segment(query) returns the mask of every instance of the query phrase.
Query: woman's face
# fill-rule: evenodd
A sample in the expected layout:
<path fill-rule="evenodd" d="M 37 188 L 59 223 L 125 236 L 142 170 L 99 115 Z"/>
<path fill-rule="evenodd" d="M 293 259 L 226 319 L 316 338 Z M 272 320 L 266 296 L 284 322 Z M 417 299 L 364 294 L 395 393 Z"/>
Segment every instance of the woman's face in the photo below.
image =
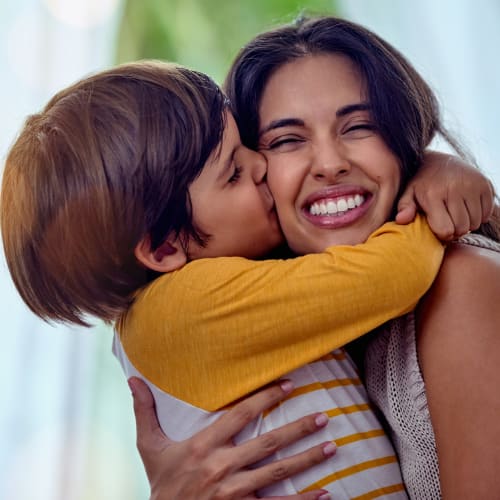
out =
<path fill-rule="evenodd" d="M 237 127 L 232 115 L 228 113 L 226 126 L 221 145 L 210 157 L 200 174 L 189 188 L 194 223 L 202 230 L 211 236 L 203 247 L 191 242 L 189 246 L 189 255 L 191 259 L 222 256 L 239 256 L 251 258 L 261 257 L 283 242 L 283 236 L 280 229 L 272 197 L 266 182 L 266 161 L 262 154 L 250 150 L 242 145 Z"/>
<path fill-rule="evenodd" d="M 264 91 L 260 105 L 259 149 L 268 160 L 268 184 L 274 197 L 281 226 L 291 249 L 300 254 L 320 252 L 329 246 L 343 244 L 352 245 L 364 242 L 372 232 L 386 222 L 391 213 L 400 185 L 399 161 L 382 140 L 372 120 L 363 80 L 354 64 L 346 57 L 341 55 L 323 54 L 304 57 L 284 65 L 271 76 Z"/>

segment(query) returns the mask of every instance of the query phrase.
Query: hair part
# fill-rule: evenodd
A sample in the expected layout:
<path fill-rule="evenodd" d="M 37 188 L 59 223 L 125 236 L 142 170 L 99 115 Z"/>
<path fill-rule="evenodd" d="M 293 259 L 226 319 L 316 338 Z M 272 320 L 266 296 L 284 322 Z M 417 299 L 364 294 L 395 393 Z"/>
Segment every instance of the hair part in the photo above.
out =
<path fill-rule="evenodd" d="M 3 176 L 0 204 L 0 220 L 7 263 L 15 285 L 29 308 L 41 318 L 87 325 L 85 316 L 89 314 L 107 321 L 113 320 L 130 305 L 135 292 L 154 277 L 135 258 L 134 249 L 144 236 L 149 236 L 154 250 L 171 234 L 203 244 L 207 237 L 193 222 L 188 189 L 212 154 L 216 154 L 225 126 L 226 99 L 216 84 L 206 75 L 172 64 L 149 61 L 122 65 L 86 78 L 55 95 L 40 113 L 30 116 L 8 155 Z"/>

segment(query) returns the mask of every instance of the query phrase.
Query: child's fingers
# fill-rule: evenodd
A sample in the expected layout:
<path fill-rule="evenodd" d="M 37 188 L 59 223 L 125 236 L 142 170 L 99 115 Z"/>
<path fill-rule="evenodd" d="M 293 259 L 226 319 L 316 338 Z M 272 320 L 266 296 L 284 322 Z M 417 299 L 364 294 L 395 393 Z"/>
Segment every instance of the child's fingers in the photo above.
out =
<path fill-rule="evenodd" d="M 396 222 L 400 224 L 408 224 L 414 220 L 417 212 L 417 204 L 415 198 L 415 194 L 413 186 L 410 184 L 400 198 L 398 202 L 397 209 Z"/>
<path fill-rule="evenodd" d="M 492 185 L 490 184 L 491 191 L 481 194 L 482 220 L 483 223 L 487 222 L 493 214 L 494 202 L 494 191 Z"/>
<path fill-rule="evenodd" d="M 428 223 L 431 229 L 438 238 L 443 241 L 447 241 L 453 239 L 455 232 L 455 226 L 446 205 L 443 200 L 428 200 L 425 210 Z"/>
<path fill-rule="evenodd" d="M 453 237 L 456 238 L 462 236 L 471 230 L 471 222 L 468 209 L 463 198 L 454 198 L 449 200 L 447 204 L 447 210 L 452 221 L 453 225 Z M 481 204 L 478 203 L 478 209 Z"/>
<path fill-rule="evenodd" d="M 483 210 L 482 203 L 477 203 L 471 204 L 464 200 L 465 205 L 468 213 L 469 219 L 470 224 L 469 231 L 477 230 L 483 221 Z"/>
<path fill-rule="evenodd" d="M 415 204 L 410 205 L 406 205 L 399 208 L 395 219 L 397 223 L 403 225 L 408 224 L 414 220 L 417 212 L 417 208 Z"/>

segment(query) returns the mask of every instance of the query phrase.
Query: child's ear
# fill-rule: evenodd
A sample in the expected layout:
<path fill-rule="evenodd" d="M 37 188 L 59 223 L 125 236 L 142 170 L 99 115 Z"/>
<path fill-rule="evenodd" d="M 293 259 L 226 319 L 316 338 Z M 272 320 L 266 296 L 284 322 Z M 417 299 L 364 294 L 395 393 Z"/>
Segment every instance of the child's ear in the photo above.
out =
<path fill-rule="evenodd" d="M 146 236 L 136 245 L 134 252 L 136 258 L 146 267 L 152 270 L 162 273 L 170 272 L 180 268 L 186 264 L 187 260 L 187 256 L 180 242 L 178 237 L 169 237 L 156 249 L 152 251 L 150 237 Z"/>

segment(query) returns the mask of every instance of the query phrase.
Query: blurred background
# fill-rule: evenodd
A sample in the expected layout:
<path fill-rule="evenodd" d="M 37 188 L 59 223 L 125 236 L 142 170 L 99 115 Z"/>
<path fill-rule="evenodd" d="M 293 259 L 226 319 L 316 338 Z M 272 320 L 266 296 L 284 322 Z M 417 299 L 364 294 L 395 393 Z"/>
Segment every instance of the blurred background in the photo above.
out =
<path fill-rule="evenodd" d="M 474 153 L 481 167 L 500 187 L 500 96 L 500 70 L 497 53 L 500 42 L 500 2 L 496 0 L 452 0 L 408 2 L 397 0 L 315 0 L 0 0 L 0 160 L 2 167 L 7 151 L 27 115 L 40 109 L 55 92 L 83 76 L 116 63 L 143 58 L 169 59 L 208 73 L 220 83 L 238 48 L 258 32 L 294 18 L 300 11 L 336 14 L 366 25 L 401 50 L 432 85 L 442 103 L 447 124 Z M 100 324 L 89 330 L 47 325 L 30 313 L 17 296 L 0 252 L 0 407 L 0 499 L 10 500 L 135 500 L 148 497 L 148 486 L 136 450 L 131 400 L 124 376 L 111 353 L 111 331 Z"/>

